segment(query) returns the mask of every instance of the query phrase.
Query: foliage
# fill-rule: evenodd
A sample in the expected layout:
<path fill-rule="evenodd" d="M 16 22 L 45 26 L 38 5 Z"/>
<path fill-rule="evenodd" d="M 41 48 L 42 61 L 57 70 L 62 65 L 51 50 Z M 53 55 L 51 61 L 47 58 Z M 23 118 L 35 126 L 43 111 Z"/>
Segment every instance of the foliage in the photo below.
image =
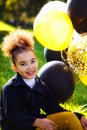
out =
<path fill-rule="evenodd" d="M 30 18 L 36 16 L 42 6 L 47 2 L 49 1 L 45 0 L 39 0 L 38 2 L 35 0 L 11 0 L 13 1 L 9 0 L 1 0 L 0 5 L 0 16 L 2 19 L 3 20 L 11 23 L 16 25 L 17 26 L 20 24 L 20 20 L 22 24 L 25 24 L 26 22 L 30 23 L 30 21 L 31 23 Z"/>
<path fill-rule="evenodd" d="M 34 20 L 34 18 L 38 13 L 44 4 L 45 4 L 50 1 L 53 1 L 51 0 L 38 0 L 38 2 L 35 0 L 11 0 L 13 1 L 9 0 L 0 0 L 0 19 L 4 20 L 4 21 L 8 22 L 13 25 L 18 26 L 25 26 L 25 28 L 27 24 L 30 28 L 31 26 L 31 25 Z M 66 0 L 59 0 L 62 1 L 66 2 Z"/>

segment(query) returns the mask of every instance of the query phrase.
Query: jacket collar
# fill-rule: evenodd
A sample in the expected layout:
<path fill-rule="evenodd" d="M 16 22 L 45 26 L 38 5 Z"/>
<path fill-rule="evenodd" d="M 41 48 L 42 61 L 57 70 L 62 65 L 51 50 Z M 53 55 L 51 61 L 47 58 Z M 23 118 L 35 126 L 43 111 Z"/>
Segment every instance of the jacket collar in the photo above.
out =
<path fill-rule="evenodd" d="M 36 83 L 34 87 L 33 86 L 33 90 L 39 92 L 40 92 L 43 96 L 44 92 L 43 88 L 44 90 L 44 84 L 43 86 L 42 82 L 38 76 L 36 76 L 35 81 L 36 79 Z"/>
<path fill-rule="evenodd" d="M 24 81 L 22 78 L 18 72 L 15 77 L 15 79 L 14 86 L 18 87 L 16 86 L 22 86 L 22 85 L 26 87 L 31 90 L 31 89 Z M 43 86 L 38 76 L 36 76 L 35 81 L 36 79 L 36 84 L 35 85 L 32 89 L 34 91 L 35 91 L 39 92 L 43 94 L 44 93 L 43 90 Z"/>
<path fill-rule="evenodd" d="M 15 86 L 26 85 L 22 78 L 19 74 L 18 72 L 15 77 L 14 87 Z"/>

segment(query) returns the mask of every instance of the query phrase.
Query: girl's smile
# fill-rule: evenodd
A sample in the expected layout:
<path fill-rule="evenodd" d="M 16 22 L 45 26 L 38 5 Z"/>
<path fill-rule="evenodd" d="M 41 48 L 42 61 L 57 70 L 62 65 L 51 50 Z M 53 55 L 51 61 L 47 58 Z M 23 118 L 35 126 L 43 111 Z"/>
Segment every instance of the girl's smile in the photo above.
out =
<path fill-rule="evenodd" d="M 36 74 L 38 69 L 38 65 L 36 57 L 33 51 L 24 51 L 24 52 L 17 54 L 16 60 L 15 63 L 15 68 L 16 72 L 17 72 L 24 78 L 30 79 L 34 78 Z"/>

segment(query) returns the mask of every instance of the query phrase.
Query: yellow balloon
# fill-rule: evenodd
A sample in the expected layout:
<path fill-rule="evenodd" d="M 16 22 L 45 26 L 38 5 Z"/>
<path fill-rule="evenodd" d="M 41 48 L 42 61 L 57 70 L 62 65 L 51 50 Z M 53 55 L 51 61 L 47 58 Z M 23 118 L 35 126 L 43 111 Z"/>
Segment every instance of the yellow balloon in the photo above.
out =
<path fill-rule="evenodd" d="M 79 74 L 79 78 L 84 85 L 87 85 L 87 75 L 85 76 L 80 76 Z"/>
<path fill-rule="evenodd" d="M 58 6 L 56 2 L 55 6 L 52 6 L 55 4 L 51 2 L 51 5 L 50 2 L 47 3 L 49 4 L 47 4 L 42 8 L 40 12 L 36 17 L 34 21 L 33 30 L 34 28 L 34 34 L 37 39 L 39 42 L 40 43 L 45 47 L 52 50 L 62 50 L 66 49 L 69 45 L 72 39 L 73 32 L 73 28 L 72 23 L 69 17 L 65 12 L 60 10 L 59 8 L 59 4 L 58 2 Z M 59 1 L 55 1 L 57 2 Z M 50 7 L 49 5 L 50 3 Z M 51 8 L 48 8 L 49 7 Z"/>

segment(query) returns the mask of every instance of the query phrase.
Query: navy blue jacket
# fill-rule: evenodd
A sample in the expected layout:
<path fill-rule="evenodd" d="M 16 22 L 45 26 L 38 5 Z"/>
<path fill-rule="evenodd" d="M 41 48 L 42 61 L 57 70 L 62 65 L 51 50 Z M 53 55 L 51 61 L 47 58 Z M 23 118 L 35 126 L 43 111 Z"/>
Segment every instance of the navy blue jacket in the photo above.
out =
<path fill-rule="evenodd" d="M 43 118 L 50 114 L 58 112 L 64 111 L 64 109 L 58 105 L 58 103 L 52 93 L 49 89 L 47 85 L 44 83 L 36 76 L 36 83 L 32 89 L 25 83 L 19 74 L 17 74 L 8 81 L 5 85 L 2 90 L 2 94 L 1 95 L 3 99 L 3 108 L 6 118 L 5 125 L 3 129 L 4 130 L 33 130 L 34 128 L 33 129 L 32 125 L 36 118 Z M 45 114 L 40 114 L 40 108 L 41 108 L 47 113 Z M 80 118 L 82 116 L 78 114 L 77 116 Z"/>

